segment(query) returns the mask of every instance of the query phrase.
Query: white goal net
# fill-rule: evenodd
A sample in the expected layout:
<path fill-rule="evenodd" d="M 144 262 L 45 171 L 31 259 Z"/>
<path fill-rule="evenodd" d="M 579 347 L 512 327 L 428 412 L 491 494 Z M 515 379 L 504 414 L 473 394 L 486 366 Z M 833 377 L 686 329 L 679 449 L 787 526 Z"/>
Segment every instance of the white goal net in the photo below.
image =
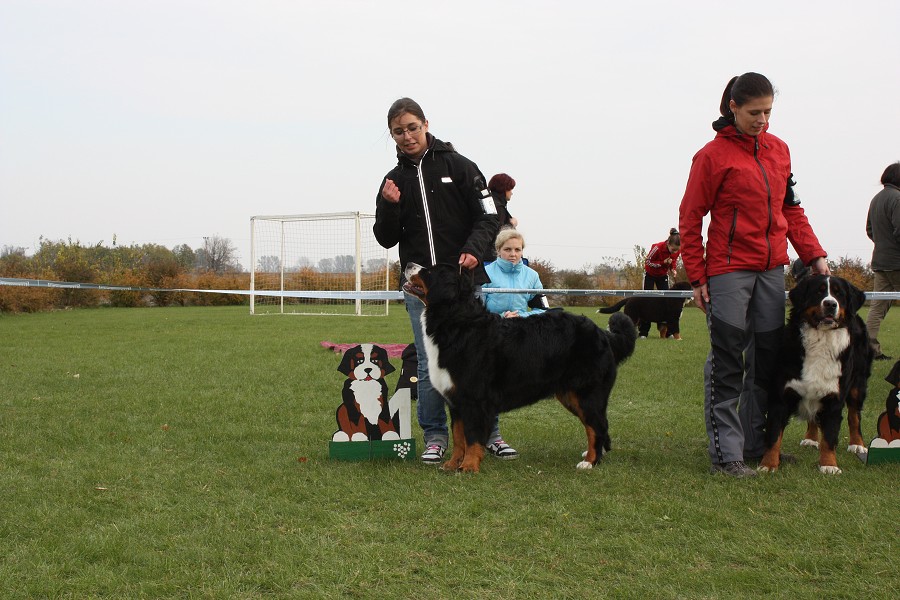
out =
<path fill-rule="evenodd" d="M 355 292 L 387 292 L 390 288 L 388 251 L 379 245 L 372 231 L 375 215 L 355 212 L 342 213 L 260 216 L 251 217 L 251 283 L 250 314 L 385 315 L 388 311 L 388 299 L 371 300 L 350 297 Z"/>

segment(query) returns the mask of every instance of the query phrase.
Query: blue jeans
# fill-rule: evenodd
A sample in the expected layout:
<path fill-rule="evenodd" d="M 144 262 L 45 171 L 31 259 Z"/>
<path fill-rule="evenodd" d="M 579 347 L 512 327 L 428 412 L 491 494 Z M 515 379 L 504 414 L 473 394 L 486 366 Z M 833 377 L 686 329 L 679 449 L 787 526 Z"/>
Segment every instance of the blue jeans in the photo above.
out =
<path fill-rule="evenodd" d="M 445 401 L 442 395 L 432 387 L 429 376 L 428 359 L 424 344 L 424 334 L 421 324 L 421 316 L 424 311 L 424 304 L 414 296 L 404 292 L 406 308 L 409 315 L 414 337 L 418 360 L 417 371 L 418 380 L 417 385 L 417 392 L 418 396 L 416 410 L 418 422 L 423 431 L 425 447 L 434 444 L 446 449 L 449 441 Z M 488 440 L 489 444 L 501 439 L 499 428 L 499 419 L 495 419 L 494 427 Z"/>

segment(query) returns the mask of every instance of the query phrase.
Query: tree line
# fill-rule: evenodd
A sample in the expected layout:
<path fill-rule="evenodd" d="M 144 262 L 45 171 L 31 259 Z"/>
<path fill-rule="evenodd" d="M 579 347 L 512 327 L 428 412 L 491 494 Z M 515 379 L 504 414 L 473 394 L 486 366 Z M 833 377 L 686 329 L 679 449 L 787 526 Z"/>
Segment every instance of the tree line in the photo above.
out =
<path fill-rule="evenodd" d="M 204 238 L 204 245 L 195 249 L 184 243 L 170 248 L 155 244 L 119 246 L 114 239 L 112 245 L 84 245 L 75 240 L 55 241 L 41 238 L 39 248 L 32 256 L 27 256 L 25 248 L 8 246 L 0 247 L 0 277 L 89 283 L 138 288 L 217 290 L 248 290 L 251 276 L 238 262 L 235 246 L 226 238 L 211 236 Z M 30 312 L 76 307 L 98 307 L 242 305 L 249 302 L 248 296 L 239 294 L 161 291 L 92 290 L 86 289 L 0 286 L 0 312 Z M 633 259 L 605 258 L 577 269 L 557 269 L 550 260 L 534 257 L 528 262 L 539 274 L 546 289 L 642 289 L 646 249 L 635 245 Z M 829 262 L 832 272 L 846 278 L 862 290 L 872 290 L 874 276 L 869 265 L 856 258 L 841 258 Z M 300 273 L 340 273 L 353 271 L 353 257 L 339 256 L 332 259 L 323 259 L 316 265 L 302 265 L 290 270 Z M 613 303 L 619 299 L 614 297 L 550 295 L 551 306 L 593 306 Z M 276 257 L 261 257 L 256 272 L 278 272 L 281 266 Z M 400 263 L 395 261 L 389 266 L 390 289 L 399 289 Z M 366 264 L 363 271 L 373 273 L 384 268 L 384 262 Z M 679 263 L 676 280 L 687 280 L 683 268 Z M 786 289 L 794 285 L 786 275 Z"/>

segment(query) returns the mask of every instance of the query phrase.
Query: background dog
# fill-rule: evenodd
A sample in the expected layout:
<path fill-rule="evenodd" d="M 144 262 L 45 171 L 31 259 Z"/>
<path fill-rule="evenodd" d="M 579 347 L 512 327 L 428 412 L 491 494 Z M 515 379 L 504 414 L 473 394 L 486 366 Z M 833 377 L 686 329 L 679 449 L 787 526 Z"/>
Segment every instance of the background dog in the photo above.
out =
<path fill-rule="evenodd" d="M 607 417 L 607 404 L 617 373 L 617 365 L 634 351 L 636 334 L 633 324 L 625 315 L 615 314 L 610 317 L 608 333 L 587 318 L 557 309 L 531 317 L 505 319 L 489 312 L 475 295 L 470 275 L 460 273 L 460 266 L 439 264 L 428 269 L 412 263 L 406 267 L 404 289 L 422 300 L 426 306 L 422 316 L 431 383 L 445 398 L 450 409 L 453 451 L 443 469 L 478 472 L 490 431 L 497 414 L 528 405 L 553 395 L 571 412 L 581 419 L 587 433 L 587 450 L 576 468 L 590 470 L 611 447 Z"/>
<path fill-rule="evenodd" d="M 384 377 L 395 370 L 389 361 L 388 352 L 379 346 L 371 344 L 360 344 L 349 349 L 345 352 L 337 370 L 347 376 L 342 390 L 342 403 L 336 411 L 338 430 L 333 434 L 332 441 L 394 440 L 399 438 L 400 425 L 398 415 L 391 412 L 388 401 L 388 389 Z"/>
<path fill-rule="evenodd" d="M 842 278 L 823 275 L 809 275 L 801 280 L 788 294 L 792 305 L 778 362 L 779 370 L 770 391 L 766 430 L 766 450 L 758 470 L 768 472 L 778 470 L 784 429 L 792 415 L 798 415 L 810 424 L 807 436 L 821 430 L 821 440 L 819 444 L 819 469 L 822 473 L 837 474 L 841 472 L 837 464 L 835 452 L 841 426 L 843 406 L 847 406 L 850 443 L 848 451 L 865 454 L 866 448 L 861 434 L 860 415 L 867 392 L 867 380 L 870 375 L 873 353 L 864 322 L 856 313 L 866 299 L 864 293 Z"/>
<path fill-rule="evenodd" d="M 598 309 L 598 313 L 610 314 L 618 311 L 624 307 L 624 312 L 634 323 L 636 327 L 640 328 L 642 323 L 666 323 L 658 326 L 661 339 L 670 336 L 681 340 L 680 329 L 680 319 L 683 308 L 688 299 L 675 297 L 633 296 L 622 300 L 611 306 Z M 689 282 L 677 282 L 672 286 L 672 290 L 691 290 Z"/>

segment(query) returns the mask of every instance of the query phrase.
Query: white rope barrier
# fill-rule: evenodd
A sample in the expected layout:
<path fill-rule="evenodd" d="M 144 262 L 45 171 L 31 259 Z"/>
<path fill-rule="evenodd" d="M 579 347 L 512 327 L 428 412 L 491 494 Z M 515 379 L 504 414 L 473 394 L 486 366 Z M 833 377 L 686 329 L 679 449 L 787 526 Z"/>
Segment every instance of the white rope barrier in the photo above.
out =
<path fill-rule="evenodd" d="M 311 299 L 366 300 L 403 300 L 403 291 L 358 291 L 301 290 L 263 291 L 184 288 L 165 288 L 121 286 L 87 283 L 64 282 L 36 279 L 6 278 L 0 277 L 0 286 L 13 286 L 47 288 L 149 292 L 184 292 L 266 296 Z M 533 294 L 540 293 L 547 295 L 578 296 L 658 297 L 669 297 L 692 298 L 692 290 L 634 290 L 612 289 L 542 289 L 486 288 L 481 290 L 481 294 L 504 293 Z M 865 292 L 866 300 L 900 300 L 900 292 Z"/>

